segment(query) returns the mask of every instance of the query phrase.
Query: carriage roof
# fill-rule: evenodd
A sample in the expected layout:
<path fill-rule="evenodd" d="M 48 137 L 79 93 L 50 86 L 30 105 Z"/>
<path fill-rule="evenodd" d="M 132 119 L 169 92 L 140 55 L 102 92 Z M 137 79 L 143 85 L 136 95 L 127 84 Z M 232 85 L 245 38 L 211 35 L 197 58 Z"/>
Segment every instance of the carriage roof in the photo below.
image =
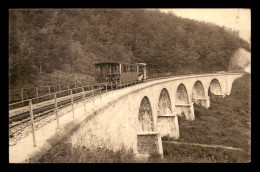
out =
<path fill-rule="evenodd" d="M 120 64 L 133 65 L 146 65 L 146 63 L 133 63 L 119 62 L 97 62 L 92 65 L 105 64 Z"/>

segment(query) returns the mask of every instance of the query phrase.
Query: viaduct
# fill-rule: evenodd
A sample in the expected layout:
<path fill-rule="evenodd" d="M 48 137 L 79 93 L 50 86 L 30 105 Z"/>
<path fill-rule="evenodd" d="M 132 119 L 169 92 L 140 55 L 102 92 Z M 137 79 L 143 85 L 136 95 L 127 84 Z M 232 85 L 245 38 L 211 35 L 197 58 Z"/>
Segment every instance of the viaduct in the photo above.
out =
<path fill-rule="evenodd" d="M 234 80 L 243 76 L 243 73 L 213 73 L 211 74 L 199 74 L 179 76 L 175 76 L 153 80 L 114 91 L 112 94 L 102 95 L 100 102 L 95 102 L 101 106 L 93 106 L 91 113 L 83 112 L 81 116 L 68 122 L 59 130 L 53 131 L 53 134 L 34 150 L 21 158 L 17 158 L 19 154 L 18 148 L 13 147 L 9 147 L 9 154 L 10 162 L 23 162 L 29 158 L 41 157 L 44 153 L 53 146 L 59 143 L 61 139 L 68 135 L 71 139 L 73 147 L 79 145 L 93 149 L 104 147 L 113 150 L 124 148 L 133 150 L 136 155 L 145 156 L 155 153 L 157 153 L 163 156 L 163 151 L 161 137 L 167 135 L 177 139 L 181 136 L 178 124 L 178 116 L 184 116 L 188 120 L 196 120 L 194 113 L 194 103 L 209 108 L 210 106 L 210 100 L 209 93 L 219 96 L 223 98 L 230 94 Z M 85 106 L 91 106 L 91 102 Z M 23 152 L 23 155 L 28 153 Z"/>

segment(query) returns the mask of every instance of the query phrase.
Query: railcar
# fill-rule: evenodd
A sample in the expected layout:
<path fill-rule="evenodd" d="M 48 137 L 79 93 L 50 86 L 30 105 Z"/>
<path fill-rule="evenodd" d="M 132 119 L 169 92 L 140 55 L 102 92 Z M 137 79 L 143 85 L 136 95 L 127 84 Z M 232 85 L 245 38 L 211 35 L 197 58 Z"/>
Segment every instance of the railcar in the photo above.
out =
<path fill-rule="evenodd" d="M 111 62 L 97 62 L 99 63 L 94 63 L 95 67 L 95 82 L 98 83 L 104 83 L 117 82 L 118 86 L 120 87 L 127 84 L 139 81 L 143 81 L 147 79 L 147 64 L 145 63 L 131 63 Z"/>

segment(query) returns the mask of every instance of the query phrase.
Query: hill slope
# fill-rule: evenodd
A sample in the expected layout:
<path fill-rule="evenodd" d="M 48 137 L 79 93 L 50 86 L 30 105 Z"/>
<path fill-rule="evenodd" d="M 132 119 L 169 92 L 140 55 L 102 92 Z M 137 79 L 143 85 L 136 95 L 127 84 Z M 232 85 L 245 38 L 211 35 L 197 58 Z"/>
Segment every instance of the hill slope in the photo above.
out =
<path fill-rule="evenodd" d="M 195 116 L 195 121 L 188 121 L 179 117 L 180 137 L 178 141 L 182 142 L 206 144 L 213 145 L 220 145 L 229 146 L 237 148 L 242 148 L 245 152 L 206 148 L 195 147 L 191 146 L 181 145 L 164 144 L 166 152 L 165 153 L 168 160 L 173 160 L 183 162 L 191 162 L 189 161 L 198 162 L 249 162 L 251 154 L 251 88 L 251 74 L 247 74 L 233 82 L 232 90 L 230 95 L 224 98 L 210 97 L 211 105 L 209 109 L 196 105 L 194 106 Z M 164 138 L 164 140 L 173 140 L 169 138 Z"/>
<path fill-rule="evenodd" d="M 59 70 L 67 73 L 88 75 L 88 78 L 93 76 L 93 62 L 106 60 L 128 62 L 144 62 L 148 64 L 149 73 L 164 72 L 198 71 L 219 70 L 224 70 L 228 68 L 231 55 L 239 48 L 243 48 L 250 51 L 250 44 L 239 38 L 238 33 L 227 28 L 217 26 L 209 23 L 205 23 L 178 17 L 173 14 L 166 14 L 156 10 L 146 10 L 142 9 L 136 10 L 93 10 L 59 10 L 9 10 L 9 82 L 10 88 L 21 86 L 25 84 L 38 85 L 40 76 L 47 78 L 53 76 L 49 74 Z"/>

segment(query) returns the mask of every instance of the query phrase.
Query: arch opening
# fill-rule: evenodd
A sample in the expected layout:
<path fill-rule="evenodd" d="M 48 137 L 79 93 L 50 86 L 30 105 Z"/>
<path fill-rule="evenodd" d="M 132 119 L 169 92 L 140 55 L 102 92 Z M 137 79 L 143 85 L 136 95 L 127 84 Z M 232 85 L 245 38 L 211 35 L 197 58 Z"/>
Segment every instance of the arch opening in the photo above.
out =
<path fill-rule="evenodd" d="M 210 83 L 209 90 L 208 91 L 209 95 L 213 95 L 211 94 L 216 95 L 222 95 L 222 91 L 221 86 L 218 80 L 217 79 L 213 79 Z"/>
<path fill-rule="evenodd" d="M 193 101 L 195 99 L 205 98 L 205 93 L 203 85 L 201 81 L 196 81 L 193 87 L 192 96 Z"/>
<path fill-rule="evenodd" d="M 159 97 L 158 108 L 158 113 L 157 130 L 160 132 L 161 136 L 165 136 L 172 137 L 176 139 L 179 137 L 179 133 L 178 118 L 177 116 L 172 114 L 172 110 L 171 101 L 169 94 L 169 93 L 166 88 L 163 88 L 161 92 Z"/>
<path fill-rule="evenodd" d="M 160 94 L 159 98 L 158 107 L 159 107 L 158 116 L 166 115 L 167 116 L 172 115 L 172 111 L 170 97 L 168 92 L 166 88 L 163 88 Z"/>
<path fill-rule="evenodd" d="M 142 132 L 147 132 L 154 131 L 154 125 L 152 111 L 151 105 L 149 100 L 147 96 L 146 96 L 142 99 L 139 110 L 139 114 L 138 118 L 141 126 L 140 128 Z"/>
<path fill-rule="evenodd" d="M 174 102 L 177 104 L 189 104 L 188 94 L 185 86 L 183 85 L 185 84 L 180 84 L 177 89 L 176 101 Z"/>

